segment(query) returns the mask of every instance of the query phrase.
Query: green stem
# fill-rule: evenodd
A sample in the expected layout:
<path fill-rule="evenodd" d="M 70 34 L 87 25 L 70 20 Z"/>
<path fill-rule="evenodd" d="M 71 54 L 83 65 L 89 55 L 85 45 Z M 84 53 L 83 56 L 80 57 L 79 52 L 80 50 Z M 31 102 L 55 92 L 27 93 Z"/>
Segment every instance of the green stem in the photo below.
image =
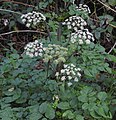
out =
<path fill-rule="evenodd" d="M 49 60 L 47 64 L 46 75 L 46 79 L 48 82 L 48 75 L 49 71 L 48 73 L 49 69 L 49 66 L 50 62 Z"/>

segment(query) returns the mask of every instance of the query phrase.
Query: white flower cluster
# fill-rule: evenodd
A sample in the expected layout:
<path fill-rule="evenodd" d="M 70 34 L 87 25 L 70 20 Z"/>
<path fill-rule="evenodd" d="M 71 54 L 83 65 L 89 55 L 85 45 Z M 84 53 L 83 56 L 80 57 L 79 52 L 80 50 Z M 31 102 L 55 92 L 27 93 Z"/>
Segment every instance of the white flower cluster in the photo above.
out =
<path fill-rule="evenodd" d="M 1 23 L 2 21 L 5 27 L 6 26 L 9 24 L 9 20 L 7 19 L 3 19 L 5 18 L 1 19 Z"/>
<path fill-rule="evenodd" d="M 52 63 L 58 64 L 60 62 L 65 62 L 66 61 L 65 58 L 67 55 L 68 49 L 63 47 L 59 45 L 53 44 L 49 44 L 48 47 L 45 48 L 44 61 L 45 62 L 47 62 L 51 60 L 52 61 L 54 62 Z"/>
<path fill-rule="evenodd" d="M 73 64 L 67 64 L 69 65 L 64 64 L 64 68 L 63 69 L 62 68 L 60 72 L 56 72 L 55 77 L 56 75 L 56 78 L 61 80 L 62 81 L 68 80 L 69 82 L 68 81 L 68 86 L 71 86 L 73 81 L 75 82 L 79 82 L 78 81 L 81 76 L 81 72 L 80 74 L 81 69 L 79 68 L 75 68 L 77 67 Z"/>
<path fill-rule="evenodd" d="M 43 55 L 44 47 L 43 49 L 43 45 L 41 42 L 40 44 L 38 40 L 33 41 L 35 42 L 29 42 L 24 48 L 25 51 L 24 52 L 25 54 L 31 57 L 43 56 L 41 55 Z"/>
<path fill-rule="evenodd" d="M 87 13 L 91 13 L 91 12 L 88 6 L 87 5 L 79 4 L 79 6 L 76 6 L 76 10 L 83 11 Z"/>
<path fill-rule="evenodd" d="M 26 24 L 27 27 L 29 27 L 33 25 L 35 26 L 42 21 L 45 21 L 46 19 L 46 17 L 41 13 L 33 11 L 34 12 L 30 12 L 26 14 L 23 14 L 21 17 L 22 22 L 25 24 Z"/>
<path fill-rule="evenodd" d="M 78 42 L 80 44 L 85 44 L 83 43 L 90 44 L 91 41 L 95 41 L 94 40 L 93 34 L 88 31 L 88 29 L 84 29 L 82 30 L 78 30 L 78 32 L 74 33 L 71 34 L 71 42 L 73 43 Z"/>
<path fill-rule="evenodd" d="M 85 20 L 78 16 L 72 16 L 68 18 L 61 24 L 66 25 L 67 25 L 68 29 L 71 29 L 76 31 L 76 32 L 80 29 L 84 29 L 84 26 L 88 25 L 87 24 Z"/>

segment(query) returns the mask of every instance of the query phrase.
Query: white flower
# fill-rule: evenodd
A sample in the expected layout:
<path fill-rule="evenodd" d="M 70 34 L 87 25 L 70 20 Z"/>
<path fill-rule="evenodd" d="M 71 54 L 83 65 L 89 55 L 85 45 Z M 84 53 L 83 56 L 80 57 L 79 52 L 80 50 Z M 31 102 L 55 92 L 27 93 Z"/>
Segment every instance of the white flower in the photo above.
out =
<path fill-rule="evenodd" d="M 76 27 L 73 28 L 75 29 L 73 30 L 78 31 L 78 28 Z"/>
<path fill-rule="evenodd" d="M 73 70 L 72 73 L 73 75 L 77 75 L 76 74 Z"/>
<path fill-rule="evenodd" d="M 84 26 L 84 24 L 85 23 L 81 22 L 80 25 Z"/>
<path fill-rule="evenodd" d="M 77 74 L 80 78 L 81 76 L 81 75 L 78 71 Z"/>
<path fill-rule="evenodd" d="M 86 44 L 90 44 L 90 40 L 86 40 L 86 42 L 85 40 Z"/>
<path fill-rule="evenodd" d="M 91 39 L 91 35 L 88 35 L 88 39 Z"/>
<path fill-rule="evenodd" d="M 64 76 L 62 76 L 61 79 L 63 81 L 67 78 Z"/>
<path fill-rule="evenodd" d="M 30 16 L 28 16 L 27 19 L 30 20 Z"/>
<path fill-rule="evenodd" d="M 92 41 L 95 41 L 94 37 L 92 37 Z"/>
<path fill-rule="evenodd" d="M 26 19 L 22 19 L 22 22 L 25 23 L 26 21 Z"/>
<path fill-rule="evenodd" d="M 38 52 L 35 52 L 35 56 L 37 57 L 38 56 Z"/>
<path fill-rule="evenodd" d="M 38 39 L 37 41 L 36 39 L 34 43 L 37 44 L 38 43 Z"/>
<path fill-rule="evenodd" d="M 40 47 L 44 46 L 42 45 L 44 44 L 40 43 Z"/>
<path fill-rule="evenodd" d="M 86 37 L 87 36 L 83 35 L 83 39 L 86 39 Z"/>
<path fill-rule="evenodd" d="M 75 22 L 73 22 L 72 25 L 75 26 Z"/>
<path fill-rule="evenodd" d="M 21 19 L 25 17 L 24 13 L 21 17 Z"/>
<path fill-rule="evenodd" d="M 32 19 L 29 19 L 28 22 L 32 22 Z"/>
<path fill-rule="evenodd" d="M 27 23 L 26 26 L 29 27 L 30 27 L 30 23 Z"/>
<path fill-rule="evenodd" d="M 44 54 L 40 53 L 39 52 L 39 56 L 42 56 Z"/>
<path fill-rule="evenodd" d="M 84 27 L 82 26 L 80 26 L 80 29 L 84 29 Z"/>
<path fill-rule="evenodd" d="M 70 25 L 71 23 L 72 22 L 67 22 L 67 25 Z"/>
<path fill-rule="evenodd" d="M 37 20 L 37 18 L 36 18 L 32 20 L 34 21 L 32 22 L 36 22 Z"/>
<path fill-rule="evenodd" d="M 34 57 L 33 53 L 29 53 L 30 58 L 31 57 Z"/>
<path fill-rule="evenodd" d="M 58 77 L 59 76 L 59 72 L 56 72 L 55 76 Z"/>
<path fill-rule="evenodd" d="M 28 15 L 32 16 L 31 15 L 33 14 L 29 12 Z"/>
<path fill-rule="evenodd" d="M 63 69 L 62 68 L 61 73 L 65 73 L 65 70 Z"/>
<path fill-rule="evenodd" d="M 32 52 L 34 52 L 34 49 L 29 50 Z"/>
<path fill-rule="evenodd" d="M 26 51 L 27 47 L 27 46 L 25 46 L 24 48 Z"/>
<path fill-rule="evenodd" d="M 66 67 L 69 69 L 71 69 L 71 66 Z"/>
<path fill-rule="evenodd" d="M 58 95 L 54 95 L 53 98 L 53 100 L 59 100 L 59 96 Z"/>
<path fill-rule="evenodd" d="M 76 69 L 79 71 L 81 71 L 81 69 L 79 68 Z"/>
<path fill-rule="evenodd" d="M 64 64 L 64 68 L 67 68 L 68 65 Z"/>
<path fill-rule="evenodd" d="M 83 40 L 79 39 L 78 43 L 79 41 L 79 44 L 83 44 Z"/>
<path fill-rule="evenodd" d="M 68 29 L 71 29 L 72 28 L 71 25 L 68 25 Z"/>
<path fill-rule="evenodd" d="M 36 25 L 37 23 L 38 22 L 33 22 L 33 25 Z"/>
<path fill-rule="evenodd" d="M 37 22 L 38 23 L 41 21 L 38 19 Z"/>
<path fill-rule="evenodd" d="M 69 87 L 73 84 L 71 82 L 68 82 L 68 87 Z"/>
<path fill-rule="evenodd" d="M 71 72 L 67 71 L 66 74 L 69 75 L 70 73 Z"/>
<path fill-rule="evenodd" d="M 80 11 L 85 11 L 83 12 L 91 13 L 91 12 L 88 6 L 86 5 L 79 4 L 79 6 L 76 6 L 76 9 Z"/>
<path fill-rule="evenodd" d="M 77 24 L 78 28 L 80 25 L 78 22 Z"/>
<path fill-rule="evenodd" d="M 75 65 L 71 63 L 71 65 L 70 63 L 71 67 L 75 67 Z"/>
<path fill-rule="evenodd" d="M 63 22 L 62 25 L 65 25 L 67 23 Z"/>
<path fill-rule="evenodd" d="M 78 37 L 81 38 L 82 36 L 83 35 L 79 34 Z"/>
<path fill-rule="evenodd" d="M 70 76 L 68 76 L 68 79 L 71 80 L 73 78 Z"/>
<path fill-rule="evenodd" d="M 44 15 L 43 18 L 44 22 L 46 19 L 46 17 Z"/>
<path fill-rule="evenodd" d="M 76 82 L 78 82 L 78 78 L 76 76 L 74 80 Z"/>
<path fill-rule="evenodd" d="M 30 55 L 30 54 L 27 50 L 26 55 Z"/>
<path fill-rule="evenodd" d="M 45 51 L 46 49 L 44 46 L 43 50 Z"/>
<path fill-rule="evenodd" d="M 36 14 L 36 12 L 34 10 L 32 13 Z"/>
<path fill-rule="evenodd" d="M 10 92 L 14 91 L 14 87 L 11 88 L 7 90 L 9 91 Z"/>
<path fill-rule="evenodd" d="M 39 52 L 43 52 L 43 50 L 41 49 L 39 49 Z"/>
<path fill-rule="evenodd" d="M 34 11 L 32 13 L 28 13 L 21 16 L 22 22 L 25 23 L 27 21 L 27 24 L 26 25 L 27 27 L 30 27 L 29 23 L 31 23 L 32 22 L 32 25 L 35 25 L 40 22 L 40 20 L 42 20 L 45 21 L 46 20 L 45 16 L 42 13 L 38 13 Z M 33 21 L 33 22 L 32 21 Z"/>

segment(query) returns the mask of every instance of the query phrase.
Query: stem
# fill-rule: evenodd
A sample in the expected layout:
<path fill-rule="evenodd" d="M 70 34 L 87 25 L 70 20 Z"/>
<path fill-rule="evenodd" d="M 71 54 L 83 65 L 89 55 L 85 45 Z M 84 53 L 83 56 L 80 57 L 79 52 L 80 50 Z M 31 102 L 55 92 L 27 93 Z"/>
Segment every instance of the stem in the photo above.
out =
<path fill-rule="evenodd" d="M 49 72 L 49 67 L 50 61 L 48 61 L 47 65 L 46 74 L 46 78 L 48 82 L 48 72 L 49 74 L 48 70 Z"/>
<path fill-rule="evenodd" d="M 59 28 L 57 30 L 57 40 L 60 41 L 61 39 L 61 33 L 62 27 L 61 29 L 62 25 L 60 21 L 59 24 Z"/>
<path fill-rule="evenodd" d="M 47 31 L 50 42 L 51 41 L 51 37 L 49 29 L 47 24 L 45 20 L 45 24 Z"/>

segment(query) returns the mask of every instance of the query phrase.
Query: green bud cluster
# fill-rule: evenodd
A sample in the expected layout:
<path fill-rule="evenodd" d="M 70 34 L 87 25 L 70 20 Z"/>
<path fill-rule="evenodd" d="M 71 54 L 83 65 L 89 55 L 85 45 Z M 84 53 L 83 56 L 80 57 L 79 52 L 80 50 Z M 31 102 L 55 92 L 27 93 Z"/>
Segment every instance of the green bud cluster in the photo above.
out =
<path fill-rule="evenodd" d="M 63 47 L 59 45 L 53 44 L 49 44 L 48 47 L 47 46 L 44 54 L 44 62 L 52 61 L 54 64 L 57 64 L 61 62 L 65 62 L 66 61 L 65 57 L 67 56 L 68 50 L 68 49 Z"/>

